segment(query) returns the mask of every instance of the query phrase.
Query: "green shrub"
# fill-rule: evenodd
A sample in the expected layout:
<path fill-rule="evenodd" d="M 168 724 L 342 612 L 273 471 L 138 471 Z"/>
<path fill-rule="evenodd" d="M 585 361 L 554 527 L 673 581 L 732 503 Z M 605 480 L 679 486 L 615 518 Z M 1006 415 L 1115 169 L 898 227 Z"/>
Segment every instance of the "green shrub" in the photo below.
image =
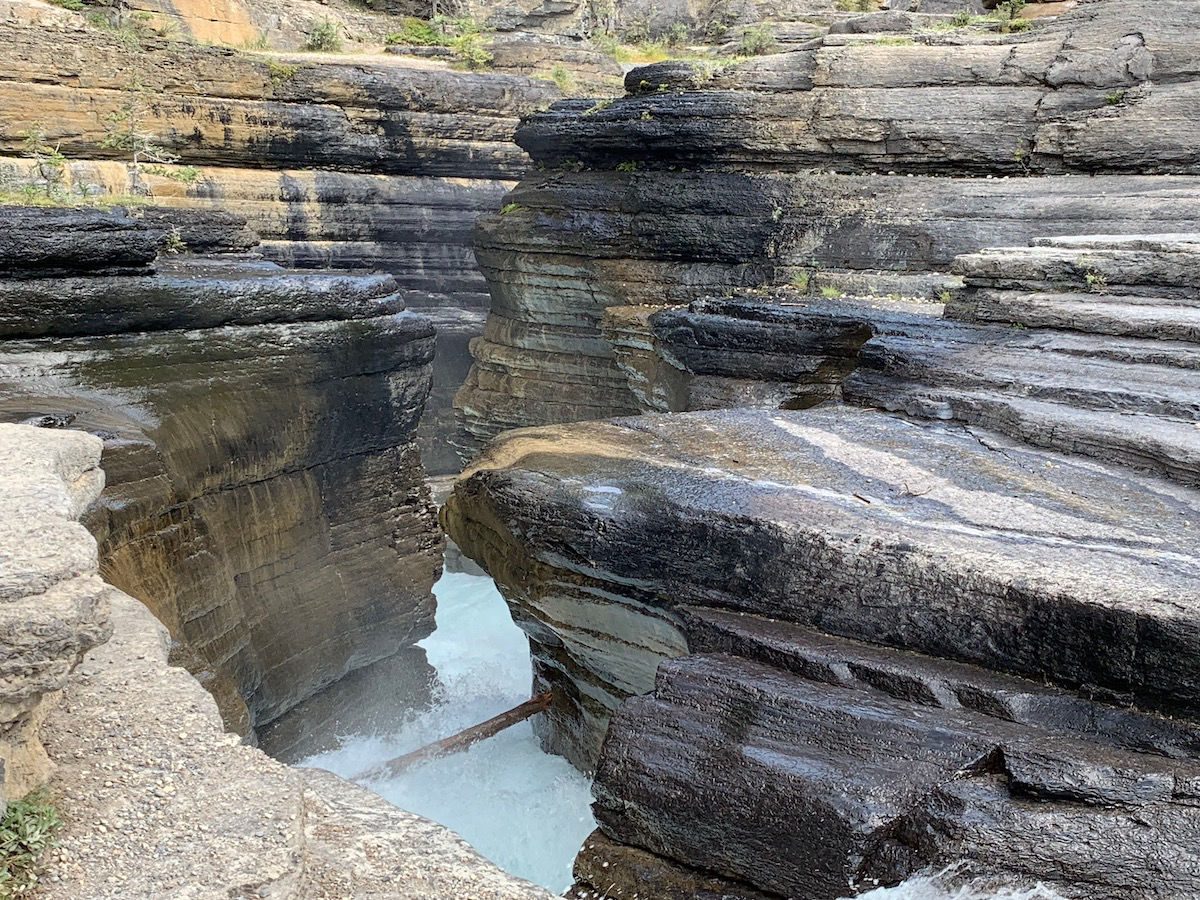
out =
<path fill-rule="evenodd" d="M 512 202 L 504 204 L 501 208 L 500 213 L 502 215 L 507 215 L 524 210 L 526 208 L 519 203 Z"/>
<path fill-rule="evenodd" d="M 632 173 L 638 171 L 638 162 L 631 160 L 620 162 L 616 167 L 616 171 L 623 173 Z"/>
<path fill-rule="evenodd" d="M 553 67 L 550 74 L 550 78 L 559 88 L 565 94 L 574 91 L 576 83 L 574 76 L 563 65 L 559 64 Z"/>
<path fill-rule="evenodd" d="M 82 0 L 49 0 L 53 4 L 72 11 L 81 11 L 86 8 Z"/>
<path fill-rule="evenodd" d="M 493 54 L 485 48 L 481 35 L 477 32 L 468 32 L 451 39 L 449 45 L 459 62 L 471 70 L 481 70 L 489 67 L 494 59 Z"/>
<path fill-rule="evenodd" d="M 339 26 L 336 22 L 326 19 L 316 23 L 308 34 L 308 38 L 302 49 L 307 51 L 324 52 L 339 52 L 344 48 Z"/>
<path fill-rule="evenodd" d="M 843 291 L 835 286 L 828 285 L 821 287 L 820 292 L 821 297 L 827 299 L 840 299 L 843 295 Z"/>
<path fill-rule="evenodd" d="M 880 7 L 878 0 L 836 0 L 836 5 L 839 10 L 847 12 L 856 12 L 865 13 L 878 11 Z"/>
<path fill-rule="evenodd" d="M 293 79 L 300 70 L 300 65 L 282 63 L 276 60 L 267 60 L 265 64 L 272 85 L 277 88 Z"/>
<path fill-rule="evenodd" d="M 689 31 L 687 26 L 683 23 L 677 22 L 670 26 L 664 35 L 663 40 L 668 47 L 679 47 L 685 45 L 689 38 Z"/>
<path fill-rule="evenodd" d="M 25 897 L 37 887 L 39 860 L 44 851 L 52 845 L 55 832 L 61 825 L 56 809 L 43 794 L 31 794 L 24 799 L 10 802 L 0 825 L 0 896 L 7 900 Z"/>
<path fill-rule="evenodd" d="M 747 28 L 742 34 L 738 46 L 737 54 L 745 56 L 754 56 L 768 54 L 775 48 L 775 42 L 773 32 L 769 24 L 763 23 Z"/>
<path fill-rule="evenodd" d="M 443 44 L 446 39 L 445 34 L 431 22 L 411 17 L 402 20 L 400 29 L 386 36 L 385 43 L 389 45 L 422 46 L 434 46 Z"/>

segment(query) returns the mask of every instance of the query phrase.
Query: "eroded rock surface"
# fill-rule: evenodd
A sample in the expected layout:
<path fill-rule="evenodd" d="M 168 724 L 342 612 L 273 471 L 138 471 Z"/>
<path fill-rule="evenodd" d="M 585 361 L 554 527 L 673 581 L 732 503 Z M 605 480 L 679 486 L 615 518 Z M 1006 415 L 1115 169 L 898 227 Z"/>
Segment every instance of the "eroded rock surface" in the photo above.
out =
<path fill-rule="evenodd" d="M 262 254 L 284 266 L 391 273 L 407 306 L 446 308 L 448 317 L 486 305 L 486 289 L 470 247 L 474 218 L 496 208 L 529 161 L 512 139 L 519 117 L 561 96 L 552 82 L 516 73 L 551 66 L 545 54 L 533 62 L 514 50 L 510 67 L 480 75 L 380 54 L 357 57 L 252 53 L 82 27 L 24 26 L 0 22 L 0 42 L 6 46 L 6 78 L 0 86 L 0 184 L 40 183 L 44 175 L 24 153 L 29 132 L 39 132 L 67 158 L 60 189 L 70 195 L 151 193 L 157 206 L 240 216 L 262 240 Z M 443 473 L 458 470 L 451 443 L 461 444 L 449 403 L 462 380 L 441 386 L 441 380 L 462 367 L 455 357 L 444 364 L 419 444 L 431 467 Z M 152 135 L 154 144 L 179 157 L 177 164 L 129 166 L 129 153 L 113 146 L 112 134 L 130 126 Z M 223 227 L 211 219 L 207 229 L 179 230 L 178 237 L 193 251 L 204 251 L 205 235 Z M 469 316 L 459 316 L 449 331 L 461 335 Z M 453 354 L 454 337 L 442 342 Z"/>
<path fill-rule="evenodd" d="M 52 794 L 64 824 L 44 859 L 39 896 L 69 898 L 189 897 L 400 898 L 480 897 L 489 900 L 548 898 L 549 894 L 501 872 L 443 827 L 396 809 L 375 795 L 323 771 L 289 769 L 225 731 L 214 700 L 187 672 L 168 663 L 171 636 L 142 603 L 106 584 L 99 575 L 96 542 L 76 519 L 102 491 L 101 440 L 81 432 L 0 424 L 0 456 L 6 468 L 0 534 L 4 546 L 0 583 L 4 612 L 6 738 L 0 745 L 5 797 L 18 796 L 53 773 Z"/>
<path fill-rule="evenodd" d="M 414 437 L 431 381 L 433 325 L 405 310 L 391 277 L 288 271 L 263 261 L 185 258 L 159 264 L 155 270 L 129 276 L 13 277 L 0 280 L 3 332 L 3 420 L 86 429 L 104 437 L 108 489 L 86 520 L 100 542 L 104 573 L 112 583 L 141 598 L 170 629 L 183 659 L 217 695 L 230 725 L 242 732 L 269 721 L 354 669 L 386 658 L 431 632 L 434 601 L 430 589 L 440 569 L 440 543 Z M 125 220 L 127 227 L 161 236 L 152 226 Z"/>
<path fill-rule="evenodd" d="M 673 61 L 637 69 L 627 76 L 627 96 L 611 102 L 563 101 L 523 122 L 517 140 L 548 173 L 531 174 L 509 195 L 504 214 L 481 220 L 475 249 L 493 296 L 489 325 L 475 348 L 476 366 L 457 400 L 473 449 L 506 428 L 622 415 L 642 407 L 621 371 L 621 326 L 606 334 L 604 312 L 613 307 L 680 304 L 745 288 L 795 284 L 850 293 L 866 278 L 880 294 L 937 293 L 957 255 L 1059 235 L 1193 231 L 1200 220 L 1200 198 L 1187 109 L 1196 84 L 1195 3 L 1181 0 L 1158 4 L 1154 23 L 1145 23 L 1142 3 L 1100 0 L 1078 6 L 1017 35 L 982 34 L 971 29 L 916 33 L 900 40 L 832 34 L 795 52 L 766 56 L 715 72 Z"/>
<path fill-rule="evenodd" d="M 5 473 L 5 487 L 0 496 L 0 710 L 0 805 L 45 783 L 51 766 L 41 742 L 41 725 L 59 699 L 72 670 L 86 652 L 106 639 L 111 630 L 107 587 L 98 576 L 95 542 L 77 520 L 103 487 L 104 477 L 99 467 L 101 441 L 80 433 L 63 434 L 0 424 L 0 463 Z"/>
<path fill-rule="evenodd" d="M 550 746 L 597 773 L 598 820 L 609 838 L 770 895 L 834 897 L 964 859 L 964 875 L 980 874 L 1023 885 L 1041 879 L 1073 897 L 1187 897 L 1196 890 L 1197 866 L 1185 834 L 1198 823 L 1190 792 L 1197 752 L 1195 684 L 1199 566 L 1190 529 L 1200 494 L 1123 469 L 1040 450 L 956 424 L 920 424 L 876 412 L 843 407 L 795 412 L 750 410 L 658 416 L 521 431 L 502 437 L 457 486 L 442 516 L 452 537 L 496 577 L 533 646 L 537 682 L 557 688 L 559 700 L 543 733 Z"/>

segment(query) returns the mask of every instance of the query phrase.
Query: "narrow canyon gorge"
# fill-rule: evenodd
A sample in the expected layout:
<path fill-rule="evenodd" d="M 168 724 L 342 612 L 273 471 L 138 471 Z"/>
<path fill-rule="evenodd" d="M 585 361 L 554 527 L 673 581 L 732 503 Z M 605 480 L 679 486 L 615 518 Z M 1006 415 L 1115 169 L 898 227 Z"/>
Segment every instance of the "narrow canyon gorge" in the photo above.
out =
<path fill-rule="evenodd" d="M 541 0 L 218 0 L 0 0 L 0 593 L 3 603 L 0 898 L 570 898 L 589 900 L 1189 900 L 1200 886 L 1200 0 Z M 408 753 L 536 698 L 545 710 L 461 752 L 409 762 Z"/>

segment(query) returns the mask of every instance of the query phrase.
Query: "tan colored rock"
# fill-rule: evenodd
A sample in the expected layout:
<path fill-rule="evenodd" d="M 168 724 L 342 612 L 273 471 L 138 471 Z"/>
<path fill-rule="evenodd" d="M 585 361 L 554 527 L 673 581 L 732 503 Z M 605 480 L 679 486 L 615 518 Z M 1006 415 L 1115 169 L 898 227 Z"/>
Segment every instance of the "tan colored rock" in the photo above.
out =
<path fill-rule="evenodd" d="M 107 638 L 109 631 L 106 587 L 97 575 L 97 552 L 94 540 L 77 520 L 84 508 L 100 494 L 104 481 L 99 465 L 101 441 L 79 432 L 61 433 L 0 423 L 0 470 L 5 473 L 4 491 L 0 491 L 0 756 L 3 797 L 19 797 L 46 781 L 51 769 L 37 731 L 60 695 L 70 672 L 84 653 Z"/>

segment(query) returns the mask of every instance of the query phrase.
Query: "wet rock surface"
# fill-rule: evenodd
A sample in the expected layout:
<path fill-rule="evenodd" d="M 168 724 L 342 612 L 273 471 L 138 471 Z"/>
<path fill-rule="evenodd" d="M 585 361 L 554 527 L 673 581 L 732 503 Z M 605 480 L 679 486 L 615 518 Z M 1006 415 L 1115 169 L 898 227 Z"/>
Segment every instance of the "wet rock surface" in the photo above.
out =
<path fill-rule="evenodd" d="M 441 546 L 414 438 L 431 379 L 434 333 L 432 324 L 405 310 L 390 277 L 288 272 L 262 261 L 191 258 L 160 263 L 154 272 L 123 277 L 4 279 L 0 293 L 5 308 L 2 419 L 86 430 L 104 438 L 108 489 L 86 519 L 101 546 L 104 573 L 110 582 L 144 601 L 178 640 L 178 655 L 218 697 L 229 726 L 245 734 L 358 668 L 386 658 L 430 633 Z"/>
<path fill-rule="evenodd" d="M 664 886 L 677 881 L 672 865 L 728 879 L 727 894 L 836 897 L 963 860 L 963 873 L 1019 884 L 1040 880 L 1073 897 L 1187 897 L 1197 888 L 1189 841 L 1174 838 L 1197 826 L 1189 791 L 1198 747 L 1192 671 L 1197 561 L 1187 534 L 1200 498 L 1192 490 L 1123 469 L 1031 448 L 995 434 L 953 424 L 922 424 L 848 406 L 792 412 L 743 410 L 659 416 L 522 431 L 501 438 L 457 486 L 442 516 L 451 536 L 496 577 L 533 647 L 537 682 L 555 686 L 560 699 L 543 730 L 547 744 L 596 774 L 597 818 L 606 837 L 665 859 Z M 618 879 L 657 867 L 622 851 L 607 855 Z M 604 887 L 584 866 L 583 889 Z"/>

